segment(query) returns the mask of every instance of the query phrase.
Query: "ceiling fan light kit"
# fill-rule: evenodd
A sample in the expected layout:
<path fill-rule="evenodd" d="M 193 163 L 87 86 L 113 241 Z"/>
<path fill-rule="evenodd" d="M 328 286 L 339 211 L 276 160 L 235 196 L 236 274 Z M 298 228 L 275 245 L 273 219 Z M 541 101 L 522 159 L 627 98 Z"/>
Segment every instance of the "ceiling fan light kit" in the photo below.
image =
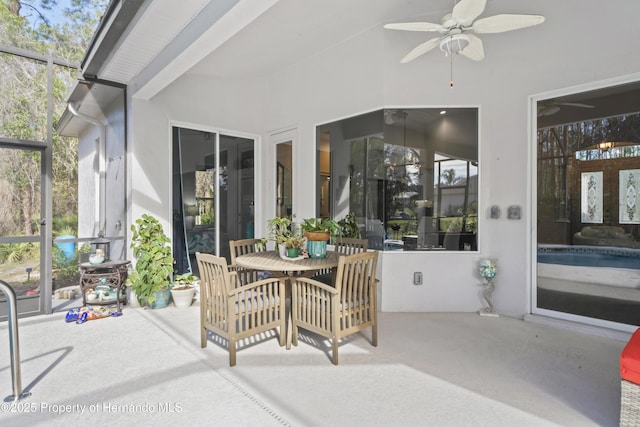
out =
<path fill-rule="evenodd" d="M 464 50 L 470 43 L 469 37 L 463 34 L 456 34 L 441 40 L 439 46 L 440 50 L 444 52 L 446 57 L 452 54 L 457 54 Z"/>

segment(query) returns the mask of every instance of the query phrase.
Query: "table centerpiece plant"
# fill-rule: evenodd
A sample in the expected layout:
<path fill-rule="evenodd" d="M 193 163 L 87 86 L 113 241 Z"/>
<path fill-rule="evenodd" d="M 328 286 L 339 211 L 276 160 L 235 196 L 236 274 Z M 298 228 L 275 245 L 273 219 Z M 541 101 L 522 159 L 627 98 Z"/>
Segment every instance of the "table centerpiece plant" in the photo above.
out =
<path fill-rule="evenodd" d="M 306 240 L 304 236 L 298 235 L 292 235 L 285 239 L 284 243 L 283 243 L 287 250 L 287 258 L 296 258 L 300 256 L 301 252 L 304 247 Z"/>
<path fill-rule="evenodd" d="M 285 243 L 286 239 L 292 236 L 291 225 L 291 219 L 284 217 L 274 217 L 268 221 L 269 238 L 275 242 L 276 246 L 276 250 L 279 250 L 280 256 L 284 258 L 286 255 L 286 250 Z"/>
<path fill-rule="evenodd" d="M 301 228 L 308 242 L 307 247 L 310 258 L 324 258 L 326 255 L 326 248 L 327 242 L 331 239 L 334 241 L 342 237 L 343 234 L 341 225 L 336 221 L 332 219 L 322 218 L 309 218 L 302 221 Z"/>

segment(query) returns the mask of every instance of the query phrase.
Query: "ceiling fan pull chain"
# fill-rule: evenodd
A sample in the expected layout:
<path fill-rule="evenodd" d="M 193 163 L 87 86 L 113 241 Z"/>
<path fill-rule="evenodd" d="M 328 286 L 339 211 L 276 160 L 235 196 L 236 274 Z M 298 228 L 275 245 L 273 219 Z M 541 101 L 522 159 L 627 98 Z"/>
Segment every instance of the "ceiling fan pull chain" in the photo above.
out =
<path fill-rule="evenodd" d="M 453 80 L 453 55 L 450 55 L 450 88 L 453 88 L 454 85 Z"/>

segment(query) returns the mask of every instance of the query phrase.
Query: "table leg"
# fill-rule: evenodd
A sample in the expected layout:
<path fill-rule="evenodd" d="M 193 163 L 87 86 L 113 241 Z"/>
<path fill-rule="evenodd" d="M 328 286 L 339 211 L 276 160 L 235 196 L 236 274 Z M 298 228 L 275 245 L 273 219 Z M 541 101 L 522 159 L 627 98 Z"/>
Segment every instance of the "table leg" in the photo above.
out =
<path fill-rule="evenodd" d="M 290 350 L 292 345 L 292 337 L 293 333 L 292 326 L 292 309 L 291 302 L 292 304 L 291 294 L 292 290 L 291 283 L 292 278 L 289 276 L 286 281 L 285 286 L 285 298 L 287 306 L 286 307 L 286 326 L 287 324 L 286 333 L 286 350 Z"/>
<path fill-rule="evenodd" d="M 291 296 L 292 290 L 292 280 L 294 280 L 298 277 L 303 277 L 310 278 L 316 273 L 315 269 L 314 271 L 296 272 L 291 272 L 287 275 L 287 279 L 285 287 L 286 300 L 288 304 L 288 308 L 286 311 L 287 334 L 286 339 L 286 349 L 290 351 L 292 344 L 293 329 L 292 326 L 292 300 Z"/>

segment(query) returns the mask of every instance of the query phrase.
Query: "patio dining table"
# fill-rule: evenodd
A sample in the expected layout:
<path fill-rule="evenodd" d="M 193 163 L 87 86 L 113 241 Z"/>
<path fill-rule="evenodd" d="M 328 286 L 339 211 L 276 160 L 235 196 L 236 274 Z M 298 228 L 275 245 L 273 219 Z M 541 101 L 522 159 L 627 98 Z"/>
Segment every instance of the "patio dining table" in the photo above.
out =
<path fill-rule="evenodd" d="M 241 267 L 252 270 L 265 271 L 269 271 L 276 277 L 288 277 L 286 284 L 287 292 L 286 290 L 287 299 L 290 299 L 291 291 L 291 278 L 302 277 L 312 277 L 318 270 L 331 269 L 337 267 L 340 254 L 334 251 L 327 251 L 325 258 L 313 258 L 289 259 L 281 258 L 277 251 L 262 251 L 239 256 L 236 259 L 236 264 Z M 291 312 L 290 307 L 287 312 L 286 350 L 291 348 L 292 329 Z"/>

